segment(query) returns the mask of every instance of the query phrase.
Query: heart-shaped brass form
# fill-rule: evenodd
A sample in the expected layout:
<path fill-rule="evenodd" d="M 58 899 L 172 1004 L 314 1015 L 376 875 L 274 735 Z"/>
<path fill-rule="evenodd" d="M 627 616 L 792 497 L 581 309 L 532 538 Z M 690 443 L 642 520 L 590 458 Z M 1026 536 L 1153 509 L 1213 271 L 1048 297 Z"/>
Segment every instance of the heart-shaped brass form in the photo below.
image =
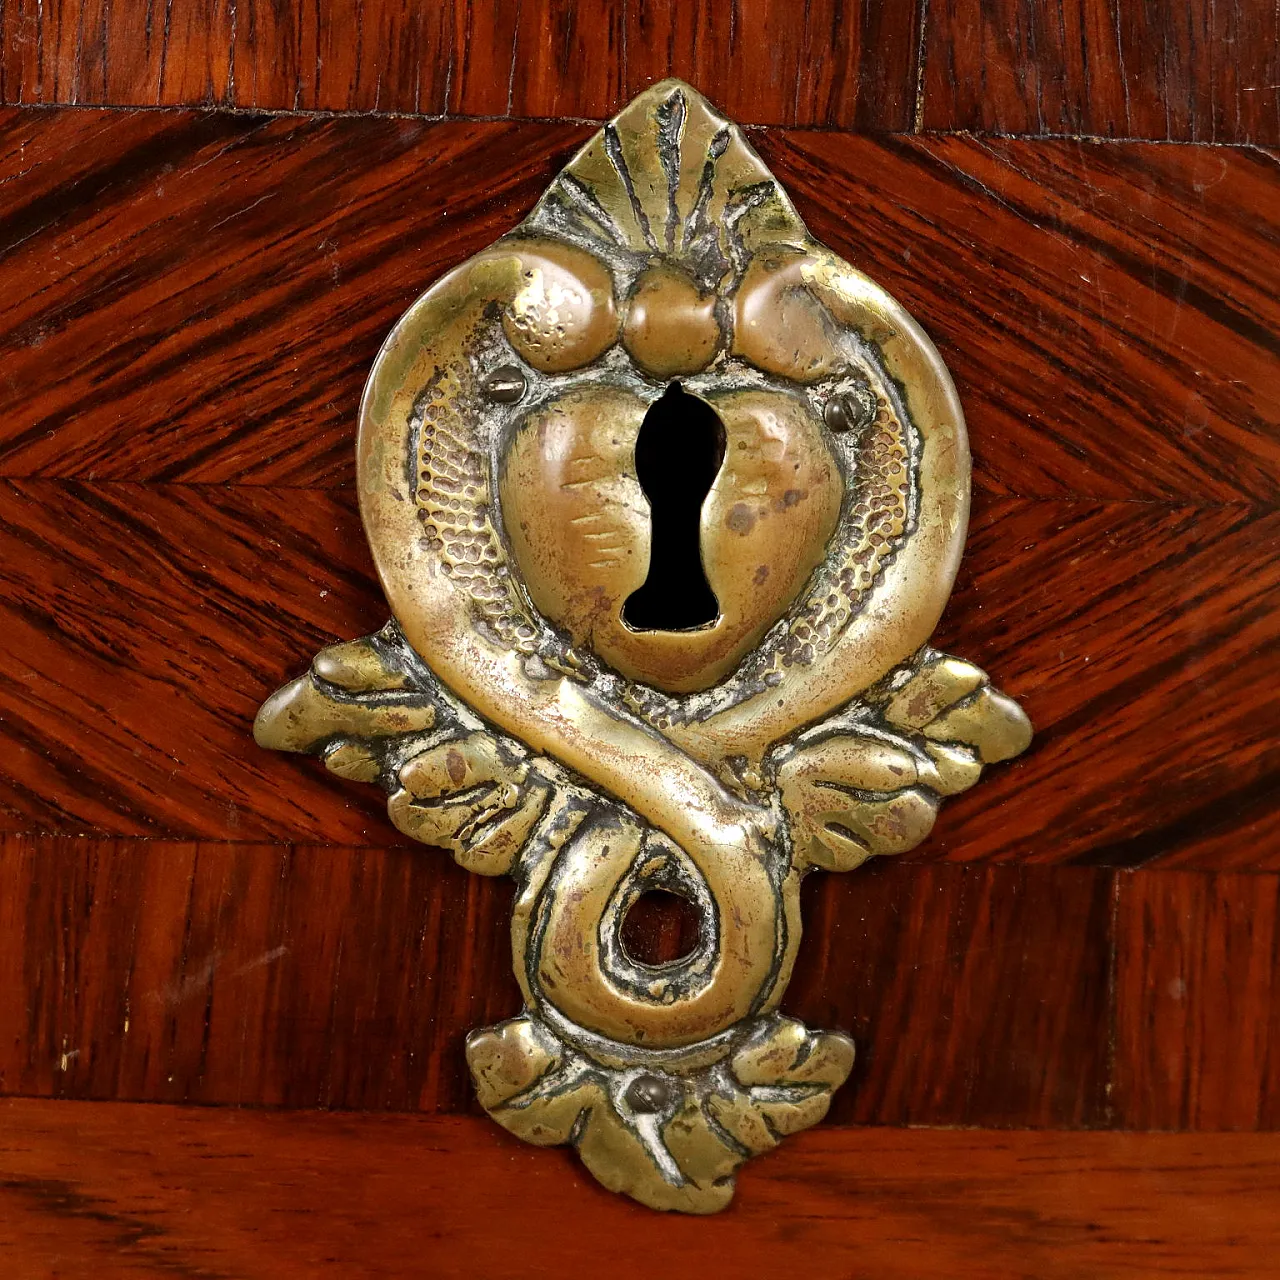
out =
<path fill-rule="evenodd" d="M 839 517 L 846 484 L 816 415 L 806 400 L 761 387 L 705 393 L 724 427 L 724 459 L 702 507 L 699 538 L 706 577 L 720 609 L 715 622 L 692 630 L 636 630 L 623 619 L 626 602 L 645 583 L 650 564 L 650 511 L 634 467 L 636 445 L 650 401 L 630 389 L 589 385 L 566 393 L 536 407 L 514 432 L 500 466 L 500 507 L 516 565 L 538 612 L 624 676 L 669 692 L 698 692 L 729 674 L 787 610 L 824 557 Z M 669 465 L 683 465 L 677 452 Z"/>
<path fill-rule="evenodd" d="M 536 1143 L 572 1142 L 599 1180 L 654 1207 L 709 1213 L 729 1202 L 738 1164 L 819 1118 L 852 1064 L 853 1044 L 839 1033 L 816 1033 L 777 1013 L 800 939 L 798 883 L 811 867 L 840 870 L 914 846 L 929 832 L 941 797 L 973 785 L 984 765 L 1020 753 L 1031 738 L 1026 716 L 976 668 L 927 648 L 956 572 L 967 523 L 969 462 L 963 419 L 951 381 L 930 341 L 890 295 L 815 241 L 741 133 L 687 86 L 670 80 L 645 92 L 574 157 L 519 228 L 439 281 L 404 316 L 380 352 L 360 409 L 359 478 L 363 518 L 395 621 L 375 637 L 331 648 L 261 708 L 255 732 L 263 745 L 320 753 L 336 773 L 385 785 L 396 826 L 480 873 L 514 875 L 513 956 L 525 1012 L 470 1039 L 467 1052 L 481 1102 L 504 1127 Z M 710 615 L 681 626 L 662 623 L 658 514 L 646 486 L 702 464 L 669 432 L 659 453 L 643 443 L 652 415 L 678 401 L 715 426 L 715 453 L 681 508 Z M 670 965 L 642 964 L 622 944 L 622 923 L 637 898 L 657 888 L 686 897 L 700 917 L 698 945 Z"/>

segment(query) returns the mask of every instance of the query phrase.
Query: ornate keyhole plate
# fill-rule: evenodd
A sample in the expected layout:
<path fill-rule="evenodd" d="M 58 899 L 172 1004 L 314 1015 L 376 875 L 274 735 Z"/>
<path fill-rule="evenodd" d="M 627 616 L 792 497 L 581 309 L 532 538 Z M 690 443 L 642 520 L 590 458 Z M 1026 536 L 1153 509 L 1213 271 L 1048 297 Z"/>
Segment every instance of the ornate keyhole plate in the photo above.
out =
<path fill-rule="evenodd" d="M 688 86 L 670 80 L 643 93 L 581 149 L 518 228 L 435 284 L 402 318 L 378 355 L 361 407 L 358 454 L 361 512 L 395 621 L 374 636 L 329 648 L 261 708 L 255 731 L 262 746 L 318 753 L 336 774 L 385 786 L 392 822 L 475 872 L 518 880 L 511 939 L 524 1012 L 470 1037 L 467 1054 L 481 1103 L 502 1126 L 536 1144 L 572 1143 L 600 1182 L 654 1207 L 711 1213 L 729 1202 L 738 1165 L 819 1119 L 853 1063 L 853 1043 L 777 1013 L 800 941 L 799 881 L 811 868 L 848 872 L 871 856 L 904 852 L 928 835 L 941 798 L 972 786 L 984 765 L 1019 754 L 1031 739 L 1026 716 L 977 669 L 927 646 L 957 571 L 967 523 L 970 460 L 956 391 L 930 340 L 886 292 L 811 238 L 787 197 L 739 132 Z M 721 423 L 723 454 L 693 515 L 715 618 L 690 627 L 632 627 L 625 607 L 649 578 L 653 522 L 637 466 L 637 439 L 650 408 L 668 393 L 697 397 Z M 646 965 L 622 946 L 622 922 L 634 901 L 654 889 L 681 895 L 698 914 L 697 944 L 676 962 Z"/>

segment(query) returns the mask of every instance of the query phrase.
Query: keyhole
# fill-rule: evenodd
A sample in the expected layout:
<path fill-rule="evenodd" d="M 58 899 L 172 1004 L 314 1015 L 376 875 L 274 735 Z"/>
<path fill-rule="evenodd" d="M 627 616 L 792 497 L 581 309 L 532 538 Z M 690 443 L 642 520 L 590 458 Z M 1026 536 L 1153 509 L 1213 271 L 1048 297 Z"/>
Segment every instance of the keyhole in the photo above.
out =
<path fill-rule="evenodd" d="M 650 564 L 646 581 L 624 602 L 623 621 L 635 630 L 688 630 L 714 623 L 719 616 L 719 605 L 703 570 L 700 543 L 700 517 L 703 503 L 724 459 L 724 426 L 710 405 L 673 383 L 647 412 L 638 435 L 635 451 L 636 474 L 652 510 Z"/>

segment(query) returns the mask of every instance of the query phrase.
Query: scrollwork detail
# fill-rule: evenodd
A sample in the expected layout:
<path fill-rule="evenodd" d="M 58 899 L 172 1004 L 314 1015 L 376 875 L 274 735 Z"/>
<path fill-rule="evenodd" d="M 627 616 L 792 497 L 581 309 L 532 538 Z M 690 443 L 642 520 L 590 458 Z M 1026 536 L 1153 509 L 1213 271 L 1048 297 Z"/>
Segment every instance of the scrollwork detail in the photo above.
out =
<path fill-rule="evenodd" d="M 571 1144 L 601 1183 L 656 1208 L 711 1213 L 729 1203 L 739 1165 L 820 1119 L 853 1065 L 853 1043 L 841 1033 L 813 1031 L 779 1011 L 801 939 L 800 881 L 813 870 L 840 872 L 915 848 L 931 831 L 941 803 L 1029 745 L 1028 718 L 980 669 L 928 645 L 957 571 L 968 516 L 969 456 L 960 403 L 936 349 L 898 302 L 816 241 L 742 134 L 686 85 L 668 81 L 646 91 L 580 150 L 521 226 L 440 280 L 403 317 L 381 351 L 362 401 L 358 462 L 361 514 L 395 620 L 373 636 L 332 646 L 263 704 L 254 728 L 261 746 L 317 755 L 334 774 L 384 788 L 390 820 L 409 838 L 447 851 L 468 871 L 516 880 L 511 957 L 525 1006 L 515 1018 L 471 1034 L 466 1052 L 481 1104 L 507 1130 L 538 1145 Z M 634 461 L 641 425 L 674 378 L 720 422 L 723 454 L 698 516 L 698 554 L 720 613 L 704 627 L 631 628 L 621 610 L 648 573 L 653 524 Z M 698 945 L 678 961 L 649 966 L 626 952 L 625 914 L 648 886 L 680 891 L 699 915 Z"/>

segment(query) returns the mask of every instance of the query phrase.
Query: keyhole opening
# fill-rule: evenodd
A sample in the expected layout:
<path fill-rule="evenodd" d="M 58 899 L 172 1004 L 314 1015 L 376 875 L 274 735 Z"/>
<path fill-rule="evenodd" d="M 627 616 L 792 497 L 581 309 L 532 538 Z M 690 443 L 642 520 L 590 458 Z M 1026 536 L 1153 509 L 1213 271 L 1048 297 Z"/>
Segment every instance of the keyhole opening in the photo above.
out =
<path fill-rule="evenodd" d="M 635 448 L 635 472 L 652 510 L 650 564 L 646 581 L 628 597 L 623 607 L 622 620 L 634 630 L 691 630 L 714 623 L 719 617 L 719 604 L 707 580 L 701 558 L 700 518 L 703 503 L 725 458 L 725 431 L 717 414 L 704 400 L 684 392 L 679 383 L 673 383 L 645 414 Z"/>
<path fill-rule="evenodd" d="M 634 962 L 653 967 L 685 960 L 697 949 L 701 935 L 701 916 L 697 907 L 681 895 L 664 890 L 647 890 L 637 898 L 624 916 L 621 927 L 621 939 L 624 950 Z"/>

